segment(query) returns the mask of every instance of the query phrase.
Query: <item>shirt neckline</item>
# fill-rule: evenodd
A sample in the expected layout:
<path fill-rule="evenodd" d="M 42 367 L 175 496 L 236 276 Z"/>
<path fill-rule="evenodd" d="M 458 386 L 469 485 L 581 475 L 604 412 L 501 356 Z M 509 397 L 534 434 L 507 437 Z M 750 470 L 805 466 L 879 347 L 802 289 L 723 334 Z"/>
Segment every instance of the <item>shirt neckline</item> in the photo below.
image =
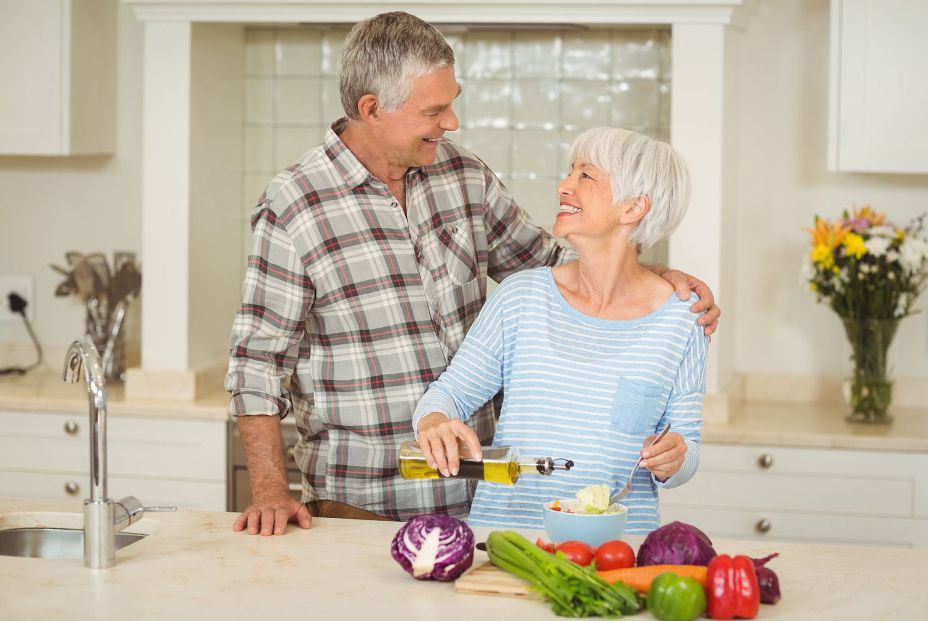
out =
<path fill-rule="evenodd" d="M 676 292 L 671 293 L 668 299 L 658 308 L 642 317 L 624 320 L 597 318 L 582 312 L 572 306 L 562 294 L 553 276 L 553 271 L 550 266 L 544 267 L 546 281 L 553 297 L 560 307 L 571 317 L 581 322 L 605 328 L 626 330 L 636 328 L 642 324 L 658 318 L 673 304 L 676 297 Z"/>

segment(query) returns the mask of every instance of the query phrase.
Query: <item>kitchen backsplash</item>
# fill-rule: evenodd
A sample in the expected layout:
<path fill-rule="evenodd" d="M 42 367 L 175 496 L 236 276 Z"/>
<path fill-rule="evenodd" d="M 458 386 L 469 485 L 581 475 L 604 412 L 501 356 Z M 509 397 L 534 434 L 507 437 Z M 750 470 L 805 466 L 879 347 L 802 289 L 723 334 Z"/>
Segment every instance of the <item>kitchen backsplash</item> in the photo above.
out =
<path fill-rule="evenodd" d="M 454 107 L 461 120 L 461 129 L 447 136 L 477 153 L 511 189 L 517 200 L 538 223 L 550 229 L 556 209 L 556 185 L 568 167 L 566 156 L 570 142 L 579 132 L 591 126 L 608 125 L 624 127 L 668 140 L 670 121 L 670 29 L 550 30 L 479 30 L 449 26 L 442 29 L 456 53 L 456 72 L 464 91 Z M 247 217 L 270 177 L 320 141 L 330 123 L 343 115 L 337 88 L 337 63 L 347 26 L 255 29 L 246 30 L 244 209 Z M 661 248 L 651 259 L 661 260 Z"/>

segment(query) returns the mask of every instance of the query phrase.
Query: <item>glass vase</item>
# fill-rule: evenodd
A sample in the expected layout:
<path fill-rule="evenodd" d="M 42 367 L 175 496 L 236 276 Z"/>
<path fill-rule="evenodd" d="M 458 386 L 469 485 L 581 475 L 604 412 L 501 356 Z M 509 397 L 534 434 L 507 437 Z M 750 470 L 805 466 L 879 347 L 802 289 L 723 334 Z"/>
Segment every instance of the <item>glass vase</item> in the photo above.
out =
<path fill-rule="evenodd" d="M 849 383 L 849 400 L 852 412 L 847 416 L 847 420 L 854 422 L 885 424 L 893 421 L 889 411 L 892 400 L 893 383 L 889 378 L 887 362 L 887 354 L 900 320 L 862 319 L 841 318 L 852 350 L 851 360 L 853 368 Z"/>

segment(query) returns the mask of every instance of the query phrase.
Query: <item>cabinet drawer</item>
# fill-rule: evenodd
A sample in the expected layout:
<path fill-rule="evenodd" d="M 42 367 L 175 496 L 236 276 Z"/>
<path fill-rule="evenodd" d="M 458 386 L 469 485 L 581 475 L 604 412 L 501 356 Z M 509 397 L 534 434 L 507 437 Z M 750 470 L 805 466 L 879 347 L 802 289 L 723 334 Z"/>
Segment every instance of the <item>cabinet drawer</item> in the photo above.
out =
<path fill-rule="evenodd" d="M 831 476 L 805 476 L 771 473 L 724 472 L 700 468 L 695 477 L 685 485 L 662 492 L 661 498 L 676 505 L 699 507 L 723 507 L 731 509 L 770 509 L 851 515 L 909 517 L 913 516 L 913 480 Z"/>
<path fill-rule="evenodd" d="M 209 481 L 224 481 L 226 474 L 226 426 L 224 421 L 207 421 L 109 416 L 107 428 L 108 469 L 111 476 L 163 477 Z M 87 417 L 60 414 L 0 412 L 0 470 L 13 470 L 35 472 L 88 472 L 90 442 Z"/>
<path fill-rule="evenodd" d="M 223 482 L 176 481 L 160 479 L 148 479 L 113 476 L 109 479 L 108 494 L 111 498 L 118 499 L 128 495 L 136 496 L 145 506 L 171 505 L 186 509 L 225 511 L 226 488 Z M 79 504 L 90 495 L 89 479 L 85 474 L 71 473 L 37 473 L 0 471 L 0 496 L 5 496 L 26 499 L 53 500 L 57 501 L 71 499 Z"/>
<path fill-rule="evenodd" d="M 661 503 L 661 524 L 677 520 L 697 525 L 713 539 L 718 538 L 827 543 L 839 544 L 911 547 L 928 547 L 928 519 L 883 518 L 862 516 L 825 515 L 799 512 L 795 513 L 772 511 L 746 511 L 693 507 Z"/>
<path fill-rule="evenodd" d="M 840 513 L 869 516 L 928 517 L 928 455 L 912 453 L 882 452 L 875 451 L 705 444 L 701 450 L 699 470 L 693 480 L 685 485 L 666 492 L 666 501 L 693 506 L 750 509 L 764 508 L 793 511 Z"/>

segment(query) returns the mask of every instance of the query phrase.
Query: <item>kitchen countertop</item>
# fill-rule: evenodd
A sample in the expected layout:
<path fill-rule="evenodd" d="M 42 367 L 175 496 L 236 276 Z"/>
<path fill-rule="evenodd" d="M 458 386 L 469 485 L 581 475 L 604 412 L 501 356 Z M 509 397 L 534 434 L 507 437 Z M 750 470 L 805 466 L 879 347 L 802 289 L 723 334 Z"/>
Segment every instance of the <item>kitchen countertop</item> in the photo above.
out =
<path fill-rule="evenodd" d="M 235 619 L 279 618 L 411 620 L 440 618 L 444 621 L 484 619 L 555 619 L 546 603 L 512 598 L 455 593 L 452 584 L 412 580 L 393 560 L 388 550 L 398 523 L 318 519 L 309 531 L 291 526 L 286 536 L 263 537 L 231 532 L 235 513 L 183 512 L 172 514 L 152 514 L 126 530 L 153 534 L 117 552 L 117 566 L 106 570 L 86 570 L 80 560 L 62 561 L 0 556 L 0 618 L 37 621 L 65 619 Z M 895 549 L 718 540 L 713 543 L 719 553 L 745 553 L 756 557 L 779 551 L 771 566 L 780 577 L 783 599 L 776 606 L 762 606 L 758 619 L 829 621 L 921 618 L 928 607 L 928 591 L 922 587 L 928 564 L 928 550 Z M 55 506 L 0 498 L 0 528 L 46 524 L 80 525 L 80 516 L 56 511 L 79 511 L 79 504 Z M 476 528 L 477 541 L 484 540 L 490 529 Z M 625 539 L 637 549 L 642 538 L 630 536 Z M 486 560 L 485 552 L 476 552 L 475 566 Z M 647 612 L 636 618 L 651 619 Z"/>
<path fill-rule="evenodd" d="M 871 425 L 845 422 L 847 406 L 830 404 L 744 402 L 727 423 L 706 423 L 703 432 L 703 441 L 708 443 L 741 444 L 922 452 L 928 452 L 928 409 L 894 408 L 895 421 L 890 425 Z M 40 371 L 21 377 L 0 377 L 0 411 L 71 412 L 87 412 L 86 391 L 82 385 L 65 384 L 59 375 L 48 371 Z M 208 420 L 226 420 L 228 416 L 228 394 L 222 390 L 192 402 L 127 401 L 123 385 L 108 386 L 108 413 L 117 416 L 148 416 Z M 293 417 L 288 415 L 283 424 L 293 424 Z"/>
<path fill-rule="evenodd" d="M 86 413 L 88 408 L 87 393 L 85 384 L 68 384 L 63 381 L 61 374 L 46 370 L 39 370 L 23 376 L 0 376 L 0 411 L 51 412 L 67 413 L 76 412 Z M 227 392 L 220 390 L 191 402 L 171 402 L 126 400 L 124 385 L 119 384 L 107 385 L 108 414 L 119 416 L 146 416 L 203 420 L 225 420 L 229 418 L 228 410 L 229 396 Z"/>

